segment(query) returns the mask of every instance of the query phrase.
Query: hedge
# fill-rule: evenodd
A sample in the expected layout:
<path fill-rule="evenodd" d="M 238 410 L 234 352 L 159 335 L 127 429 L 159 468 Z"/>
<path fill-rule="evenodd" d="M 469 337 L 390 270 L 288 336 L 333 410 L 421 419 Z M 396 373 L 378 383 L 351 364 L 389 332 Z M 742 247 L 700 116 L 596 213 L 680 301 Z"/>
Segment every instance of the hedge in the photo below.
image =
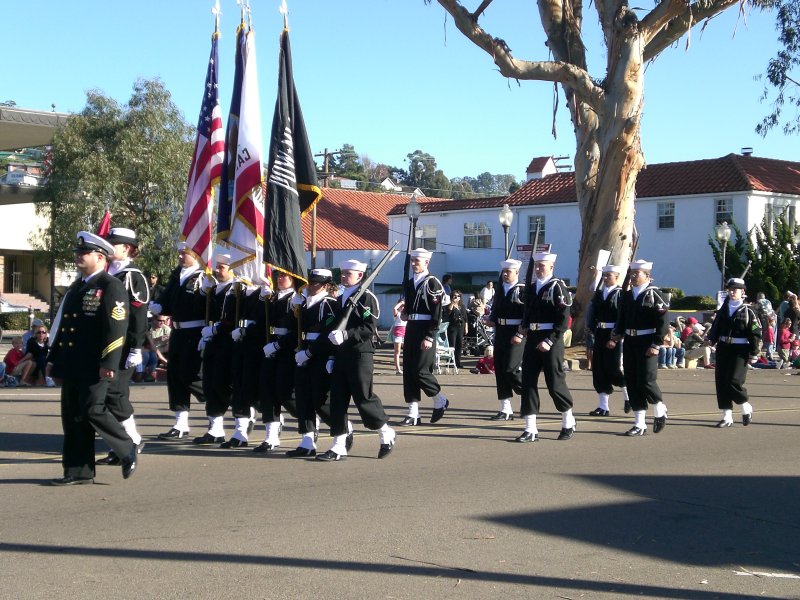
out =
<path fill-rule="evenodd" d="M 716 300 L 709 296 L 685 296 L 680 298 L 673 298 L 670 304 L 670 308 L 676 310 L 716 310 Z"/>

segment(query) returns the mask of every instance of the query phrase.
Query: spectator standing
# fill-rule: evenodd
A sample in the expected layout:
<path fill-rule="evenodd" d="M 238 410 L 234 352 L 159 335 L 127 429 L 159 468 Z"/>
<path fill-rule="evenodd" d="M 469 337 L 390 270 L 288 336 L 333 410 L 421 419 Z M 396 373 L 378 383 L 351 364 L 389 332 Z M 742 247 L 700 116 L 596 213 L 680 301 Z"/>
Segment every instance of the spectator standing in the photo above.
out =
<path fill-rule="evenodd" d="M 800 301 L 797 296 L 793 294 L 789 299 L 789 305 L 784 314 L 784 319 L 789 318 L 791 321 L 791 331 L 793 335 L 798 335 L 798 327 L 800 327 Z"/>
<path fill-rule="evenodd" d="M 394 351 L 393 357 L 397 375 L 402 375 L 403 373 L 401 362 L 402 347 L 404 342 L 406 326 L 407 322 L 402 317 L 404 302 L 403 298 L 400 298 L 393 308 L 394 323 L 392 328 L 391 333 L 393 339 Z"/>
<path fill-rule="evenodd" d="M 443 308 L 443 320 L 448 323 L 447 330 L 447 337 L 449 346 L 454 349 L 455 362 L 458 369 L 463 368 L 461 361 L 464 336 L 466 332 L 467 324 L 467 312 L 462 300 L 462 294 L 459 290 L 455 290 L 451 297 L 451 303 Z"/>
<path fill-rule="evenodd" d="M 486 305 L 490 304 L 493 300 L 495 295 L 494 282 L 489 279 L 486 284 L 480 291 L 478 295 L 479 297 L 484 303 Z"/>
<path fill-rule="evenodd" d="M 776 341 L 775 326 L 776 328 L 776 316 L 774 312 L 768 317 L 766 328 L 762 329 L 763 343 L 765 358 L 769 361 L 773 361 L 773 354 L 776 349 L 775 345 Z"/>
<path fill-rule="evenodd" d="M 165 289 L 164 286 L 159 283 L 159 275 L 156 273 L 151 273 L 149 276 L 150 298 L 159 298 Z"/>
<path fill-rule="evenodd" d="M 792 325 L 791 318 L 785 317 L 779 328 L 777 343 L 778 345 L 778 355 L 777 368 L 790 368 L 789 357 L 793 335 L 791 329 Z"/>

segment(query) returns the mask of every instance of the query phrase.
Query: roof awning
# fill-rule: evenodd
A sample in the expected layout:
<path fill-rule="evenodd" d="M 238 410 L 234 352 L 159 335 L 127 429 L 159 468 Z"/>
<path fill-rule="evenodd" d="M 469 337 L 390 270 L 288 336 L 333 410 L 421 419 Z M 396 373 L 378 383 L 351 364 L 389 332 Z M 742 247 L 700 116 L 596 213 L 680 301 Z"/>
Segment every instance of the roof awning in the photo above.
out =
<path fill-rule="evenodd" d="M 64 113 L 60 113 L 28 110 L 9 107 L 0 107 L 0 150 L 15 150 L 20 148 L 46 146 L 52 143 L 53 135 L 56 127 L 65 124 L 70 115 Z"/>

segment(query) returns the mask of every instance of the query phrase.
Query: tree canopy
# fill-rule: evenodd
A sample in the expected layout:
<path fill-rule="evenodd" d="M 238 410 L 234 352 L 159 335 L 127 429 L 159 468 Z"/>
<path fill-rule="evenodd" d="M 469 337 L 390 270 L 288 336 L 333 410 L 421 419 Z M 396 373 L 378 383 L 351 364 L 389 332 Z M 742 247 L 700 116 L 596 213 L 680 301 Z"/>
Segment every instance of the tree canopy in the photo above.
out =
<path fill-rule="evenodd" d="M 141 79 L 134 83 L 132 96 L 126 105 L 121 105 L 98 90 L 88 91 L 86 107 L 56 131 L 53 143 L 53 159 L 49 185 L 41 188 L 37 211 L 50 218 L 50 229 L 36 232 L 30 242 L 37 250 L 51 252 L 58 266 L 63 267 L 72 265 L 75 236 L 80 229 L 94 232 L 107 206 L 112 214 L 112 225 L 133 228 L 140 239 L 142 256 L 138 261 L 143 269 L 164 274 L 175 266 L 175 245 L 181 220 L 193 144 L 193 127 L 186 123 L 161 81 Z"/>

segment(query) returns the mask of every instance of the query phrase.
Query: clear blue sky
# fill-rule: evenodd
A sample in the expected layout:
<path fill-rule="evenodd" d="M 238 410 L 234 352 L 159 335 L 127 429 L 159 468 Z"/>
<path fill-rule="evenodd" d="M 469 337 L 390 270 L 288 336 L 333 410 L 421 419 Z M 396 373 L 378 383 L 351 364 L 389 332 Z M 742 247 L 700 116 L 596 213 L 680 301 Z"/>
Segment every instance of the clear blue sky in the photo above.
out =
<path fill-rule="evenodd" d="M 433 155 L 448 177 L 475 176 L 484 171 L 513 174 L 521 179 L 532 156 L 574 155 L 574 140 L 563 97 L 560 93 L 556 140 L 551 135 L 553 84 L 510 81 L 500 76 L 490 57 L 463 37 L 441 7 L 418 0 L 288 0 L 295 79 L 314 152 L 348 143 L 374 160 L 405 167 L 404 156 L 418 148 Z M 4 28 L 5 67 L 0 101 L 13 100 L 22 108 L 76 112 L 85 106 L 85 91 L 96 87 L 124 104 L 129 98 L 135 77 L 160 77 L 189 122 L 196 123 L 213 27 L 210 0 L 148 0 L 117 2 L 93 0 L 4 0 L 0 6 Z M 797 160 L 800 140 L 777 131 L 762 139 L 753 129 L 769 108 L 758 101 L 764 85 L 754 80 L 776 49 L 773 15 L 755 12 L 737 21 L 737 6 L 710 23 L 704 32 L 694 29 L 688 52 L 685 38 L 647 68 L 643 146 L 648 163 L 718 157 L 751 145 L 759 156 Z M 535 1 L 495 1 L 481 22 L 491 34 L 505 39 L 518 59 L 547 60 Z M 275 98 L 278 40 L 282 24 L 278 0 L 252 0 L 253 23 L 256 31 L 263 124 L 268 133 Z M 233 40 L 240 13 L 234 0 L 222 0 L 220 94 L 224 114 L 228 109 L 233 68 Z M 595 35 L 587 38 L 594 76 L 602 79 L 604 55 Z M 593 6 L 585 3 L 587 25 L 596 22 Z M 479 0 L 465 0 L 465 5 L 474 10 Z"/>

